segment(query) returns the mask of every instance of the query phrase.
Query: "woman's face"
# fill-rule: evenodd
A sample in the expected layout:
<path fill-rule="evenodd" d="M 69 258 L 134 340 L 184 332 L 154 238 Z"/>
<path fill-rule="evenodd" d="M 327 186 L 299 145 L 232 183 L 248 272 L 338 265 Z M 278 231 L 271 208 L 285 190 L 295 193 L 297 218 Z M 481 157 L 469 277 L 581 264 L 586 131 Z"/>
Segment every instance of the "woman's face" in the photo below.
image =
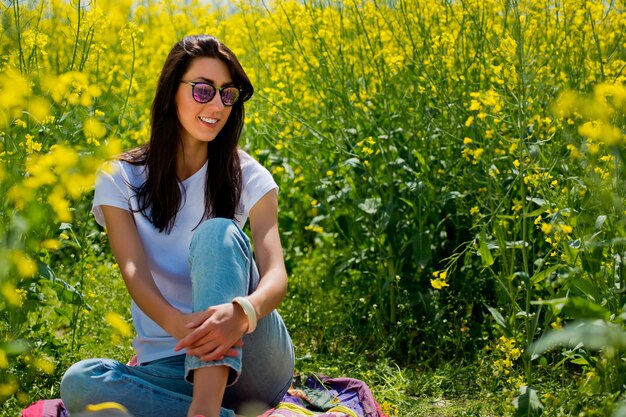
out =
<path fill-rule="evenodd" d="M 202 57 L 193 59 L 187 71 L 183 76 L 175 97 L 175 101 L 178 118 L 182 127 L 181 136 L 184 146 L 192 145 L 196 142 L 209 142 L 215 139 L 218 134 L 226 123 L 232 109 L 222 103 L 220 92 L 216 91 L 215 95 L 208 103 L 200 103 L 195 100 L 192 93 L 193 86 L 185 82 L 199 82 L 211 84 L 218 88 L 232 84 L 232 79 L 227 65 L 222 61 L 215 58 Z"/>

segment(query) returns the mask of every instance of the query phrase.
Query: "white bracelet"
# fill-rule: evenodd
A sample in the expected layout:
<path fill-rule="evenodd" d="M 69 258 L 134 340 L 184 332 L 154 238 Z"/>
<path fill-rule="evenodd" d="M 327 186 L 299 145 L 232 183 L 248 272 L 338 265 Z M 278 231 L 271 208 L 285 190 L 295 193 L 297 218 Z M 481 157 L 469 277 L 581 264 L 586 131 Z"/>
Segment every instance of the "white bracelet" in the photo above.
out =
<path fill-rule="evenodd" d="M 246 333 L 252 333 L 256 329 L 257 323 L 257 317 L 256 312 L 251 302 L 247 298 L 241 297 L 235 297 L 232 301 L 232 303 L 235 303 L 241 306 L 248 320 L 248 328 Z"/>

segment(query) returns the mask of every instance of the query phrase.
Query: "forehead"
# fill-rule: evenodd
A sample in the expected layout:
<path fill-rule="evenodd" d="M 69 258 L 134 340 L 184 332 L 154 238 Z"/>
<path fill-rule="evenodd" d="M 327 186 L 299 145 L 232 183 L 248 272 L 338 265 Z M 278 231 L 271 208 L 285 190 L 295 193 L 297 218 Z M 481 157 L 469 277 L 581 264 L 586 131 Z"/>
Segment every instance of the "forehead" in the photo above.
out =
<path fill-rule="evenodd" d="M 232 78 L 228 67 L 226 63 L 216 58 L 203 57 L 199 57 L 193 59 L 184 75 L 184 79 L 189 80 L 194 79 L 212 81 L 220 85 L 232 82 Z"/>

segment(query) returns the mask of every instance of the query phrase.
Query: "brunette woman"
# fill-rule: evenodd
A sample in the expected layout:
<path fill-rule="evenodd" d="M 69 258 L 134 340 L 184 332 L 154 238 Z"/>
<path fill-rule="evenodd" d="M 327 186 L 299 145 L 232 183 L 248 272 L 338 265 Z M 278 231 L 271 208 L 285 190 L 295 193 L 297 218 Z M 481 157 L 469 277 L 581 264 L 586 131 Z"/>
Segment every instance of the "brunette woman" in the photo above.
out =
<path fill-rule="evenodd" d="M 277 222 L 277 186 L 270 173 L 237 146 L 244 121 L 244 103 L 252 96 L 253 87 L 233 52 L 212 36 L 187 36 L 170 51 L 161 73 L 152 107 L 151 136 L 146 145 L 125 154 L 98 176 L 92 210 L 98 222 L 106 228 L 110 244 L 132 300 L 132 316 L 137 335 L 133 343 L 139 366 L 129 366 L 111 359 L 88 359 L 75 364 L 66 372 L 61 384 L 61 395 L 70 413 L 80 411 L 88 404 L 113 401 L 123 405 L 136 417 L 232 416 L 248 402 L 263 403 L 269 407 L 278 403 L 290 385 L 294 367 L 293 347 L 284 323 L 276 310 L 286 294 L 287 280 Z M 250 241 L 242 229 L 248 218 L 255 255 L 253 259 Z"/>

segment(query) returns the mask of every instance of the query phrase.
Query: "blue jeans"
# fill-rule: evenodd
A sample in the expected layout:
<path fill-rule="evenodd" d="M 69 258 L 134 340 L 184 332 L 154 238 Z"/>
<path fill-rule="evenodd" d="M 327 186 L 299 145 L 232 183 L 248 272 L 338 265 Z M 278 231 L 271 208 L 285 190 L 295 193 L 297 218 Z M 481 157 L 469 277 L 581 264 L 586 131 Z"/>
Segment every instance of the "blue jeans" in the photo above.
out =
<path fill-rule="evenodd" d="M 244 344 L 240 355 L 209 362 L 201 361 L 198 357 L 184 354 L 160 359 L 138 366 L 129 366 L 111 359 L 87 359 L 72 365 L 66 372 L 61 382 L 61 396 L 70 413 L 81 411 L 86 405 L 110 401 L 114 401 L 123 405 L 136 417 L 166 416 L 171 417 L 185 417 L 192 398 L 193 387 L 189 381 L 193 369 L 208 366 L 227 366 L 231 368 L 231 377 L 223 399 L 220 417 L 234 417 L 234 413 L 247 403 L 253 402 L 266 404 L 269 408 L 279 402 L 290 386 L 294 370 L 294 354 L 291 340 L 283 321 L 276 310 L 259 321 L 255 332 L 243 336 Z M 258 283 L 258 275 L 247 236 L 232 220 L 218 218 L 208 220 L 198 227 L 191 242 L 189 256 L 193 294 L 193 311 L 203 310 L 213 305 L 229 302 L 236 296 L 246 295 L 254 291 Z"/>

